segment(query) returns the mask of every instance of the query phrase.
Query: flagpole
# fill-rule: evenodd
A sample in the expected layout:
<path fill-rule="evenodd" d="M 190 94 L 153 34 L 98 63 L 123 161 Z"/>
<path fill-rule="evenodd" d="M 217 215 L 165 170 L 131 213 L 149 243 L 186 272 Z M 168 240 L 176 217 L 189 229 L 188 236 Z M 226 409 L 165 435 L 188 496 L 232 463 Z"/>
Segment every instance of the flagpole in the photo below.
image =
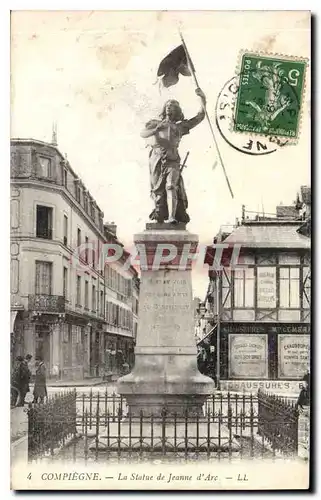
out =
<path fill-rule="evenodd" d="M 207 119 L 212 135 L 217 152 L 223 171 L 232 198 L 234 198 L 234 195 L 227 175 L 223 161 L 221 156 L 215 136 L 213 128 L 207 111 L 206 106 L 204 110 L 205 111 L 205 115 Z M 194 79 L 195 84 L 197 88 L 200 88 L 194 69 L 192 61 L 186 45 L 185 41 L 181 32 L 179 30 L 180 37 L 185 50 L 190 70 Z"/>

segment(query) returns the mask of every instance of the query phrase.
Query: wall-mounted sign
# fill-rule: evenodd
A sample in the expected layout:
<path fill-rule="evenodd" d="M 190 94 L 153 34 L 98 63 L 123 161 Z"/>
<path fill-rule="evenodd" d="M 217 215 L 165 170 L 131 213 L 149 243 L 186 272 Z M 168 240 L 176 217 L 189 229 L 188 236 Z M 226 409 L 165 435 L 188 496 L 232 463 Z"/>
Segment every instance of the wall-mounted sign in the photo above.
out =
<path fill-rule="evenodd" d="M 303 376 L 309 368 L 310 362 L 310 335 L 278 335 L 278 374 L 279 378 L 289 378 L 302 379 Z"/>
<path fill-rule="evenodd" d="M 221 322 L 221 333 L 224 334 L 239 333 L 246 334 L 261 334 L 265 333 L 267 334 L 271 333 L 284 334 L 310 334 L 310 323 L 275 323 L 271 322 L 263 323 L 254 322 L 256 323 L 248 322 L 244 323 L 228 322 Z"/>
<path fill-rule="evenodd" d="M 285 394 L 289 397 L 290 393 L 294 397 L 296 401 L 301 389 L 304 385 L 302 381 L 284 380 L 220 380 L 220 386 L 221 390 L 230 391 L 236 391 L 252 393 L 256 394 L 259 389 L 269 393 L 280 394 Z"/>
<path fill-rule="evenodd" d="M 257 308 L 276 308 L 276 267 L 257 267 Z"/>
<path fill-rule="evenodd" d="M 263 334 L 255 335 L 229 334 L 229 376 L 232 378 L 259 378 L 263 379 L 268 377 L 268 348 L 267 335 Z"/>

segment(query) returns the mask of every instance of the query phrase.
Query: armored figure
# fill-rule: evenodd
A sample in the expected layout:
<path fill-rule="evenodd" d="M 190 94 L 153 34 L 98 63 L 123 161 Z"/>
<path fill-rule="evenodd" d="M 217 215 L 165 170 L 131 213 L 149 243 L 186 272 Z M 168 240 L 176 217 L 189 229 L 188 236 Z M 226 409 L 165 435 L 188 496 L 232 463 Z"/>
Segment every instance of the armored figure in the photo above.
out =
<path fill-rule="evenodd" d="M 182 136 L 188 134 L 190 130 L 200 123 L 205 118 L 205 113 L 206 99 L 204 93 L 198 88 L 195 93 L 201 98 L 202 104 L 202 108 L 196 116 L 190 119 L 185 119 L 178 101 L 174 100 L 169 100 L 165 103 L 159 120 L 155 119 L 148 122 L 140 135 L 144 138 L 150 138 L 150 145 L 149 161 L 151 192 L 152 199 L 154 200 L 155 208 L 149 216 L 151 220 L 155 220 L 162 223 L 167 219 L 170 224 L 175 224 L 179 222 L 188 223 L 190 219 L 186 211 L 188 205 L 187 198 L 181 173 L 181 160 L 179 154 L 178 149 Z"/>

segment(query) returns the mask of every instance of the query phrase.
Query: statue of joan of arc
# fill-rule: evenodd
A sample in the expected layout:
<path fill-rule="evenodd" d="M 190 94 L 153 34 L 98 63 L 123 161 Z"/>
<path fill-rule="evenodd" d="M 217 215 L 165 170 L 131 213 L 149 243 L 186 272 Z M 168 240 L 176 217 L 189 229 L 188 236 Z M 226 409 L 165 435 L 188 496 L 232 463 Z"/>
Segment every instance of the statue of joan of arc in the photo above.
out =
<path fill-rule="evenodd" d="M 181 173 L 181 161 L 178 150 L 179 145 L 182 137 L 190 132 L 190 130 L 202 122 L 205 116 L 206 100 L 205 96 L 201 89 L 197 87 L 196 94 L 201 98 L 201 109 L 197 115 L 190 119 L 185 119 L 181 108 L 177 100 L 169 100 L 165 103 L 159 119 L 155 119 L 148 122 L 140 135 L 144 138 L 150 138 L 150 146 L 149 161 L 151 192 L 152 198 L 156 206 L 150 215 L 150 219 L 161 223 L 167 221 L 172 224 L 176 224 L 179 222 L 188 223 L 190 219 L 186 211 L 188 205 L 187 198 Z"/>

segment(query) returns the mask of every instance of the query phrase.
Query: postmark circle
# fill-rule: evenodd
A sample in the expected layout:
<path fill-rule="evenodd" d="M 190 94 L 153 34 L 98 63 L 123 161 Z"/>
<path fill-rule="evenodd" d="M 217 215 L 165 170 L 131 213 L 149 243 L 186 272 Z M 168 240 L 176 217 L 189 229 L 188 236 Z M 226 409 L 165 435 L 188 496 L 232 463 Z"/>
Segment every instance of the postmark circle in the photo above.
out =
<path fill-rule="evenodd" d="M 233 130 L 234 116 L 234 112 L 237 95 L 239 88 L 239 76 L 234 76 L 224 85 L 218 96 L 215 111 L 215 116 L 216 124 L 220 133 L 226 142 L 233 148 L 243 153 L 257 156 L 270 154 L 285 146 L 288 142 L 287 139 L 274 136 L 264 136 L 249 132 L 237 132 Z"/>

